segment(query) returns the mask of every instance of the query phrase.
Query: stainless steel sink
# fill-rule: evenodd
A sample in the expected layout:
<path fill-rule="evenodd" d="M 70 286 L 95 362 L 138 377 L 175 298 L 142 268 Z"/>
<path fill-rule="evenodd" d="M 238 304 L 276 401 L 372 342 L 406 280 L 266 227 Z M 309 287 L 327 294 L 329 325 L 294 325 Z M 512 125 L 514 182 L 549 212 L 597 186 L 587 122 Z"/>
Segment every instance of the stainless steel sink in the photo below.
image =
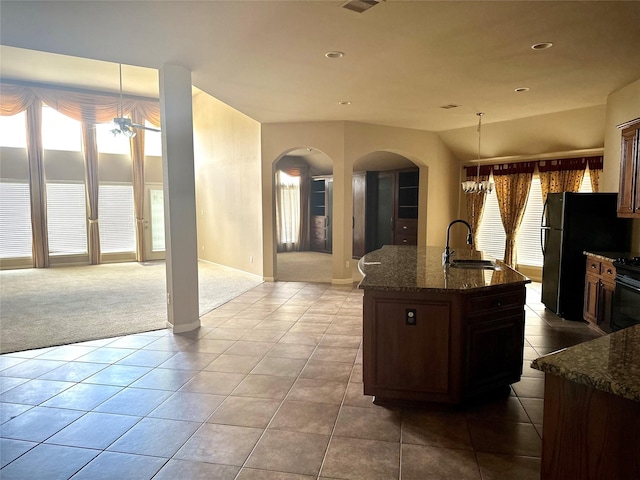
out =
<path fill-rule="evenodd" d="M 472 269 L 481 269 L 498 270 L 502 269 L 494 262 L 489 260 L 465 259 L 456 259 L 452 260 L 451 267 L 457 268 Z"/>

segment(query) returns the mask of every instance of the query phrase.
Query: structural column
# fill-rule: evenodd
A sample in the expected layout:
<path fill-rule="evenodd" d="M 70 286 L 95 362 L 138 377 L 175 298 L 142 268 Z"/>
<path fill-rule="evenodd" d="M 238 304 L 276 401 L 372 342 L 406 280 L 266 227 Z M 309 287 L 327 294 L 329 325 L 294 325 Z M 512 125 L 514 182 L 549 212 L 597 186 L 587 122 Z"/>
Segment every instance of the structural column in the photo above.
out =
<path fill-rule="evenodd" d="M 192 331 L 200 326 L 199 311 L 195 190 L 191 72 L 182 67 L 173 65 L 163 65 L 160 71 L 160 105 L 161 111 L 163 156 L 162 160 L 164 192 L 166 264 L 166 276 L 168 315 L 167 327 L 178 333 Z"/>

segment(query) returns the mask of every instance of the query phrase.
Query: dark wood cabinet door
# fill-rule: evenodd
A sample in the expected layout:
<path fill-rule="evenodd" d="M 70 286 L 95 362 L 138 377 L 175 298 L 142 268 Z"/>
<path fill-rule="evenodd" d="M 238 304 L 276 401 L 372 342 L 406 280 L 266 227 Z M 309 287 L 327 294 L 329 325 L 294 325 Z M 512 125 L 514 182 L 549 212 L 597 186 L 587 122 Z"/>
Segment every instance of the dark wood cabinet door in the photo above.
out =
<path fill-rule="evenodd" d="M 585 278 L 585 286 L 584 303 L 583 316 L 585 320 L 594 325 L 597 325 L 598 321 L 598 299 L 599 283 L 600 281 L 598 276 L 587 274 Z"/>
<path fill-rule="evenodd" d="M 467 395 L 473 396 L 512 383 L 519 381 L 522 371 L 523 355 L 523 317 L 524 313 L 515 311 L 513 315 L 501 318 L 489 317 L 484 321 L 474 321 L 467 326 L 467 350 L 465 370 L 465 383 L 467 390 Z"/>
<path fill-rule="evenodd" d="M 352 185 L 353 205 L 353 220 L 352 224 L 353 230 L 353 235 L 352 254 L 354 258 L 361 258 L 366 253 L 365 249 L 366 219 L 366 172 L 355 172 L 353 175 Z"/>
<path fill-rule="evenodd" d="M 618 214 L 630 214 L 634 213 L 634 197 L 637 172 L 637 166 L 634 160 L 634 146 L 636 142 L 636 138 L 637 130 L 629 128 L 622 131 L 622 137 L 620 175 L 620 179 L 618 197 Z"/>
<path fill-rule="evenodd" d="M 598 325 L 604 332 L 611 333 L 611 322 L 613 307 L 613 298 L 615 290 L 615 283 L 603 282 L 601 281 L 600 285 L 599 306 Z"/>
<path fill-rule="evenodd" d="M 450 304 L 446 302 L 434 302 L 408 301 L 388 299 L 375 302 L 375 315 L 370 326 L 371 344 L 374 348 L 372 358 L 373 371 L 365 373 L 373 388 L 404 391 L 446 394 L 449 390 L 450 346 Z M 413 317 L 408 316 L 413 311 Z"/>

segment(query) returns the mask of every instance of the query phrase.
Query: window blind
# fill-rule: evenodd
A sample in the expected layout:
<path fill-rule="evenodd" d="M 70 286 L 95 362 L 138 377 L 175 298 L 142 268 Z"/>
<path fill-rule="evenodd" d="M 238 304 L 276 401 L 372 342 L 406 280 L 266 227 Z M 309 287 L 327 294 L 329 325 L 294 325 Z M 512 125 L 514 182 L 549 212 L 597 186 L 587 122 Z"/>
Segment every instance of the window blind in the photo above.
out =
<path fill-rule="evenodd" d="M 32 237 L 29 183 L 7 182 L 0 182 L 0 258 L 17 258 L 32 257 Z"/>
<path fill-rule="evenodd" d="M 100 242 L 101 252 L 106 253 L 135 252 L 136 246 L 136 236 L 133 193 L 133 185 L 126 185 L 100 184 L 98 200 Z"/>
<path fill-rule="evenodd" d="M 87 227 L 84 183 L 47 183 L 47 218 L 49 251 L 50 255 L 58 255 L 81 254 L 87 253 Z"/>

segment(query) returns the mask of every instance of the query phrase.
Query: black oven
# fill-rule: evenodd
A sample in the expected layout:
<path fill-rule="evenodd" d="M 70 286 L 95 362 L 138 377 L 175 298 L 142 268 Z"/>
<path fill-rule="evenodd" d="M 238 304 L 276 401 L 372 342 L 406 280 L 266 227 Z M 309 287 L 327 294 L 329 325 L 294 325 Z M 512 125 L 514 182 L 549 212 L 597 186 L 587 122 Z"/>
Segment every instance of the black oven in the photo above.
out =
<path fill-rule="evenodd" d="M 619 330 L 633 325 L 640 324 L 640 259 L 620 259 L 613 264 L 616 268 L 616 286 L 613 301 L 613 306 L 611 322 L 611 327 L 613 331 Z M 638 265 L 630 264 L 629 260 L 638 260 Z"/>

